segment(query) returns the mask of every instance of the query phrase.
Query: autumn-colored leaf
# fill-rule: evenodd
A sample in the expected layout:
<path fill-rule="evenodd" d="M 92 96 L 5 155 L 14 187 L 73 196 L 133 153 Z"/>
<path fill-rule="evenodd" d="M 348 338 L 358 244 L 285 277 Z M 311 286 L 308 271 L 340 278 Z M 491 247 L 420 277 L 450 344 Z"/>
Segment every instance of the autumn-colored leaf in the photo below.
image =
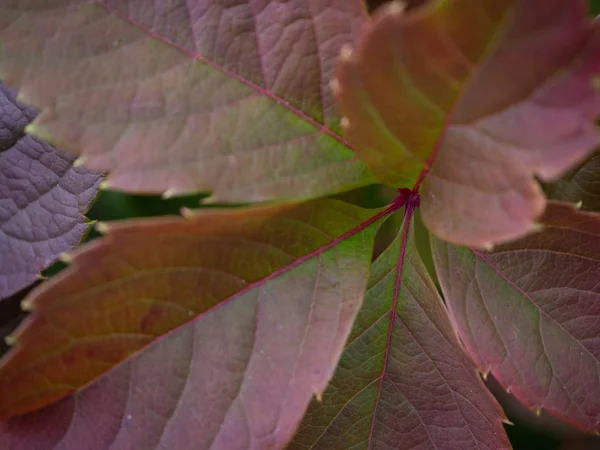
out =
<path fill-rule="evenodd" d="M 44 142 L 25 134 L 24 129 L 37 115 L 37 110 L 16 101 L 17 91 L 0 82 L 0 299 L 8 297 L 35 281 L 43 270 L 58 259 L 60 254 L 73 248 L 80 242 L 88 228 L 84 215 L 97 194 L 101 176 L 79 167 L 73 167 L 73 157 L 66 155 Z"/>
<path fill-rule="evenodd" d="M 336 373 L 320 404 L 315 400 L 289 449 L 339 450 L 354 449 L 465 449 L 487 448 L 496 450 L 511 448 L 502 426 L 503 413 L 479 377 L 474 366 L 462 351 L 442 301 L 416 250 L 413 233 L 409 230 L 410 212 L 397 239 L 374 263 L 368 291 Z"/>
<path fill-rule="evenodd" d="M 580 212 L 568 204 L 550 202 L 542 221 L 544 230 L 509 245 L 502 246 L 492 253 L 486 253 L 434 240 L 433 247 L 438 276 L 455 325 L 466 348 L 481 370 L 492 373 L 502 385 L 533 410 L 546 409 L 552 414 L 587 431 L 600 432 L 600 217 L 595 214 Z"/>
<path fill-rule="evenodd" d="M 575 203 L 581 202 L 581 209 L 600 212 L 600 151 L 598 151 L 585 161 L 585 162 L 569 172 L 561 179 L 551 184 L 546 187 L 549 197 L 556 200 L 567 201 Z"/>
<path fill-rule="evenodd" d="M 547 180 L 556 178 L 587 156 L 600 141 L 594 120 L 600 112 L 600 96 L 595 78 L 600 72 L 600 31 L 588 18 L 585 0 L 433 0 L 413 12 L 404 13 L 400 2 L 394 2 L 383 8 L 365 28 L 354 52 L 344 50 L 333 87 L 344 115 L 344 136 L 378 179 L 393 186 L 415 184 L 421 187 L 423 221 L 434 234 L 455 243 L 486 248 L 495 243 L 520 236 L 534 228 L 536 220 L 544 210 L 546 199 L 534 176 Z"/>
<path fill-rule="evenodd" d="M 373 181 L 362 162 L 358 161 L 338 133 L 339 119 L 328 84 L 341 46 L 352 41 L 356 30 L 366 16 L 361 0 L 293 1 L 244 1 L 206 0 L 140 1 L 44 0 L 29 2 L 10 0 L 0 5 L 0 77 L 18 86 L 27 101 L 42 108 L 42 115 L 30 126 L 30 131 L 69 151 L 79 153 L 86 168 L 111 172 L 106 186 L 130 192 L 162 193 L 166 196 L 199 191 L 212 191 L 211 201 L 256 201 L 274 198 L 308 198 L 350 189 Z"/>
<path fill-rule="evenodd" d="M 73 392 L 74 396 L 31 416 L 9 420 L 0 443 L 12 449 L 25 429 L 28 449 L 51 438 L 44 424 L 49 422 L 56 437 L 43 448 L 80 449 L 81 436 L 103 448 L 123 446 L 129 448 L 187 448 L 186 443 L 194 442 L 195 448 L 229 449 L 281 448 L 292 436 L 312 396 L 323 391 L 333 373 L 365 291 L 377 221 L 390 210 L 365 210 L 339 201 L 321 200 L 310 203 L 201 212 L 189 218 L 146 219 L 109 227 L 106 237 L 79 250 L 68 270 L 40 288 L 24 304 L 33 314 L 15 336 L 17 346 L 0 367 L 0 414 L 5 417 L 31 411 Z"/>

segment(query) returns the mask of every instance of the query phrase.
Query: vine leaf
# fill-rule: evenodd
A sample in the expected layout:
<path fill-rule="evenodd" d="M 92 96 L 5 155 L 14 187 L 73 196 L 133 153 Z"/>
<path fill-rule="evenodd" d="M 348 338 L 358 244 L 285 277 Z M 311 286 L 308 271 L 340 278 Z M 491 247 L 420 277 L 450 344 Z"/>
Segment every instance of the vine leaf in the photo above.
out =
<path fill-rule="evenodd" d="M 413 232 L 409 231 L 410 211 L 396 240 L 374 263 L 366 297 L 334 377 L 320 404 L 314 400 L 289 450 L 310 449 L 338 450 L 353 448 L 433 449 L 466 448 L 509 449 L 510 445 L 501 423 L 505 418 L 500 408 L 479 377 L 473 364 L 462 351 L 442 301 L 417 252 Z"/>
<path fill-rule="evenodd" d="M 433 241 L 434 258 L 442 289 L 456 327 L 467 350 L 482 371 L 491 371 L 501 384 L 532 410 L 546 409 L 552 414 L 587 431 L 600 432 L 600 283 L 600 218 L 595 214 L 577 211 L 569 204 L 550 202 L 542 221 L 545 230 L 487 253 L 445 243 L 437 239 Z"/>
<path fill-rule="evenodd" d="M 130 192 L 162 193 L 166 196 L 212 190 L 210 201 L 246 202 L 278 198 L 304 199 L 339 192 L 370 183 L 372 178 L 362 162 L 358 161 L 338 132 L 339 118 L 328 86 L 341 45 L 353 41 L 355 31 L 367 17 L 361 0 L 275 1 L 176 0 L 165 2 L 98 0 L 43 0 L 34 2 L 4 2 L 0 8 L 0 77 L 20 88 L 22 97 L 43 110 L 29 131 L 71 152 L 81 154 L 81 162 L 91 170 L 112 171 L 106 182 L 107 187 Z"/>
<path fill-rule="evenodd" d="M 323 392 L 337 364 L 366 288 L 375 231 L 379 220 L 390 210 L 367 210 L 331 199 L 306 203 L 200 212 L 188 218 L 164 218 L 109 225 L 106 237 L 75 252 L 72 266 L 36 291 L 24 304 L 34 312 L 14 336 L 17 345 L 0 367 L 0 415 L 6 417 L 31 411 L 71 394 L 68 398 L 44 410 L 9 420 L 0 439 L 1 447 L 12 448 L 24 438 L 30 449 L 49 439 L 46 426 L 51 426 L 56 439 L 44 448 L 80 448 L 80 436 L 103 447 L 145 448 L 150 447 L 183 448 L 191 441 L 199 448 L 282 448 L 291 438 L 313 395 Z"/>
<path fill-rule="evenodd" d="M 58 259 L 59 255 L 74 248 L 81 240 L 89 227 L 84 215 L 97 194 L 101 176 L 78 167 L 73 167 L 73 158 L 44 142 L 25 134 L 24 129 L 38 113 L 35 109 L 16 101 L 17 94 L 15 90 L 0 82 L 0 299 L 6 298 L 34 282 L 43 270 Z"/>
<path fill-rule="evenodd" d="M 413 184 L 421 187 L 423 221 L 433 233 L 451 242 L 481 248 L 521 236 L 535 228 L 535 222 L 545 208 L 546 199 L 534 175 L 546 181 L 557 178 L 593 151 L 600 139 L 594 120 L 600 112 L 600 94 L 595 86 L 600 69 L 600 25 L 589 20 L 585 0 L 436 0 L 406 14 L 397 1 L 382 9 L 365 28 L 354 53 L 344 50 L 333 87 L 344 115 L 345 137 L 378 179 L 392 186 Z"/>

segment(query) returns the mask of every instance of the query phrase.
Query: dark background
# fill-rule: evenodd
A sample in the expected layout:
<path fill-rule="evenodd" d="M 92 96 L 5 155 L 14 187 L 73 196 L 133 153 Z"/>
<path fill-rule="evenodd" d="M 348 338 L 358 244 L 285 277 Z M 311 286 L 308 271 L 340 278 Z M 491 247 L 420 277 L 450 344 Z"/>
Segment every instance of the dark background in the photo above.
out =
<path fill-rule="evenodd" d="M 513 425 L 506 428 L 515 450 L 600 450 L 600 437 L 588 436 L 581 433 L 543 412 L 540 417 L 525 408 L 511 395 L 507 393 L 491 378 L 487 384 L 500 401 Z M 128 195 L 107 191 L 103 191 L 88 214 L 89 219 L 107 221 L 128 218 L 167 215 L 178 215 L 182 207 L 198 208 L 202 195 L 163 200 L 156 196 L 142 196 Z M 0 356 L 7 350 L 3 337 L 10 333 L 24 316 L 20 309 L 20 302 L 34 286 L 0 302 Z M 348 201 L 369 207 L 381 206 L 389 201 L 394 194 L 392 190 L 375 186 L 371 186 L 338 196 Z M 399 224 L 398 218 L 392 218 L 383 229 L 375 250 L 376 254 L 383 250 Z M 420 247 L 427 246 L 427 238 L 418 219 L 416 224 Z M 593 17 L 600 13 L 600 0 L 589 0 Z M 371 12 L 389 0 L 367 0 Z M 64 268 L 60 262 L 47 269 L 43 275 L 51 275 Z M 422 4 L 427 0 L 405 0 L 410 9 Z M 431 269 L 431 258 L 423 251 L 425 264 Z M 86 240 L 95 239 L 98 235 L 92 230 Z"/>

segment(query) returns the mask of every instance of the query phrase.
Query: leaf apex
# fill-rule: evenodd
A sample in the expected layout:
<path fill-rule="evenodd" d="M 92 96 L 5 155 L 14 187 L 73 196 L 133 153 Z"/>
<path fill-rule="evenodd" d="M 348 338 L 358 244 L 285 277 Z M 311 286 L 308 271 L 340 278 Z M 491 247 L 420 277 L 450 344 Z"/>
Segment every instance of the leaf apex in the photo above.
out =
<path fill-rule="evenodd" d="M 100 184 L 99 186 L 100 190 L 107 190 L 111 189 L 111 185 L 109 181 L 107 180 L 103 180 Z"/>
<path fill-rule="evenodd" d="M 330 80 L 329 84 L 330 90 L 334 93 L 332 94 L 337 95 L 340 93 L 341 89 L 341 85 L 337 78 L 334 78 Z"/>
<path fill-rule="evenodd" d="M 501 418 L 501 422 L 507 425 L 514 426 L 514 423 L 507 418 L 503 418 L 502 420 Z"/>
<path fill-rule="evenodd" d="M 485 381 L 487 381 L 490 372 L 490 368 L 487 368 L 485 371 L 481 372 L 482 379 Z"/>
<path fill-rule="evenodd" d="M 323 402 L 323 392 L 319 391 L 317 392 L 315 392 L 315 398 L 319 404 Z"/>
<path fill-rule="evenodd" d="M 97 232 L 103 235 L 105 235 L 110 229 L 110 225 L 105 222 L 102 222 L 98 221 L 95 225 L 94 227 Z"/>
<path fill-rule="evenodd" d="M 80 167 L 86 164 L 86 160 L 85 157 L 81 156 L 83 157 L 78 157 L 73 163 L 73 167 Z"/>
<path fill-rule="evenodd" d="M 536 233 L 538 233 L 544 231 L 545 227 L 546 226 L 542 223 L 534 223 L 530 231 Z"/>
<path fill-rule="evenodd" d="M 11 334 L 4 337 L 4 340 L 7 346 L 11 347 L 14 346 L 17 342 L 17 337 Z"/>
<path fill-rule="evenodd" d="M 187 207 L 182 207 L 180 210 L 180 212 L 181 216 L 187 219 L 189 219 L 195 216 L 196 214 L 193 210 Z"/>
<path fill-rule="evenodd" d="M 217 203 L 218 199 L 214 196 L 211 195 L 201 200 L 200 204 L 206 204 L 208 205 Z"/>
<path fill-rule="evenodd" d="M 535 412 L 536 416 L 540 417 L 541 415 L 541 407 L 536 407 Z"/>
<path fill-rule="evenodd" d="M 487 251 L 489 252 L 493 250 L 494 246 L 494 244 L 490 242 L 489 242 L 481 244 L 481 248 L 485 251 Z"/>
<path fill-rule="evenodd" d="M 59 255 L 58 259 L 62 262 L 66 264 L 70 264 L 72 262 L 73 258 L 69 253 L 65 252 Z"/>
<path fill-rule="evenodd" d="M 400 0 L 393 0 L 389 5 L 387 10 L 389 14 L 394 15 L 400 15 L 404 13 L 406 9 L 406 5 L 407 6 L 405 2 Z"/>
<path fill-rule="evenodd" d="M 177 188 L 167 188 L 163 193 L 161 196 L 162 199 L 169 199 L 174 197 L 183 195 L 188 192 Z"/>
<path fill-rule="evenodd" d="M 22 311 L 26 312 L 30 312 L 34 310 L 33 303 L 30 299 L 26 299 L 22 301 L 20 305 Z"/>
<path fill-rule="evenodd" d="M 44 274 L 40 272 L 40 273 L 37 274 L 36 277 L 38 280 L 43 280 L 41 281 L 48 279 L 48 277 L 44 275 Z"/>
<path fill-rule="evenodd" d="M 32 135 L 36 135 L 36 130 L 35 121 L 25 127 L 24 130 L 25 134 Z"/>
<path fill-rule="evenodd" d="M 340 59 L 343 61 L 350 61 L 353 57 L 354 51 L 351 45 L 347 44 L 345 44 L 341 47 L 340 54 Z"/>
<path fill-rule="evenodd" d="M 583 200 L 581 200 L 575 203 L 574 204 L 574 208 L 577 210 L 581 210 L 581 209 L 583 205 Z"/>

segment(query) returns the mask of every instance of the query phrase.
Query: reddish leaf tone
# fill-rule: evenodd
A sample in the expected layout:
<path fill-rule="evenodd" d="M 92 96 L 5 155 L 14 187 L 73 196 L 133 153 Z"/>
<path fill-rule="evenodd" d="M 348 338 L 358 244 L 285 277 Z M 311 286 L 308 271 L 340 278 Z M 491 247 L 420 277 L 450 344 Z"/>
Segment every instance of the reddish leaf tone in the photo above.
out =
<path fill-rule="evenodd" d="M 441 238 L 460 244 L 486 248 L 495 243 L 517 237 L 531 230 L 545 207 L 545 197 L 534 175 L 546 180 L 556 178 L 593 151 L 600 138 L 593 121 L 600 112 L 600 97 L 593 78 L 600 72 L 600 31 L 588 19 L 585 0 L 436 0 L 411 13 L 404 13 L 397 2 L 381 10 L 365 29 L 354 54 L 343 52 L 334 89 L 345 117 L 345 137 L 380 181 L 396 186 L 421 183 L 422 214 L 427 227 Z"/>
<path fill-rule="evenodd" d="M 373 181 L 363 164 L 357 159 L 337 132 L 339 120 L 328 85 L 341 45 L 352 41 L 355 31 L 366 17 L 361 0 L 293 0 L 284 2 L 272 0 L 177 0 L 161 1 L 139 0 L 42 0 L 34 2 L 3 0 L 0 9 L 0 76 L 19 86 L 26 101 L 44 108 L 42 114 L 31 127 L 32 132 L 72 152 L 80 153 L 87 168 L 112 171 L 106 185 L 124 191 L 163 193 L 168 196 L 198 191 L 212 191 L 212 201 L 256 201 L 274 198 L 305 198 L 347 190 Z"/>
<path fill-rule="evenodd" d="M 131 222 L 109 228 L 106 238 L 79 251 L 68 271 L 35 292 L 26 303 L 35 313 L 16 335 L 17 347 L 0 368 L 0 412 L 4 416 L 30 411 L 74 392 L 74 396 L 42 411 L 8 421 L 0 438 L 2 448 L 55 448 L 79 450 L 83 440 L 93 448 L 186 448 L 193 442 L 195 448 L 230 449 L 282 448 L 291 438 L 313 395 L 323 391 L 332 375 L 364 295 L 377 220 L 390 211 L 376 213 L 331 199 L 302 204 L 204 212 L 187 219 L 175 218 Z M 107 371 L 99 380 L 85 385 Z"/>
<path fill-rule="evenodd" d="M 581 208 L 585 210 L 600 211 L 600 150 L 594 154 L 583 164 L 571 171 L 564 177 L 556 182 L 548 186 L 548 196 L 554 199 L 577 203 L 581 202 Z"/>
<path fill-rule="evenodd" d="M 88 228 L 84 215 L 97 194 L 101 176 L 72 166 L 73 158 L 64 154 L 46 143 L 25 134 L 24 129 L 37 114 L 36 110 L 16 101 L 17 92 L 0 82 L 0 299 L 8 297 L 35 281 L 42 271 L 55 261 L 61 253 L 70 250 L 80 242 Z"/>
<path fill-rule="evenodd" d="M 456 327 L 467 350 L 482 371 L 491 371 L 501 384 L 531 409 L 546 409 L 551 413 L 587 431 L 600 432 L 600 216 L 574 210 L 571 205 L 551 202 L 542 220 L 544 231 L 498 249 L 492 253 L 484 253 L 434 240 L 433 247 L 438 276 Z"/>
<path fill-rule="evenodd" d="M 412 233 L 403 228 L 397 239 L 374 263 L 368 292 L 335 375 L 320 404 L 315 400 L 289 449 L 321 449 L 325 450 L 368 449 L 505 449 L 510 447 L 501 422 L 504 417 L 499 407 L 478 376 L 475 368 L 463 352 L 450 323 L 445 307 L 416 250 Z"/>

